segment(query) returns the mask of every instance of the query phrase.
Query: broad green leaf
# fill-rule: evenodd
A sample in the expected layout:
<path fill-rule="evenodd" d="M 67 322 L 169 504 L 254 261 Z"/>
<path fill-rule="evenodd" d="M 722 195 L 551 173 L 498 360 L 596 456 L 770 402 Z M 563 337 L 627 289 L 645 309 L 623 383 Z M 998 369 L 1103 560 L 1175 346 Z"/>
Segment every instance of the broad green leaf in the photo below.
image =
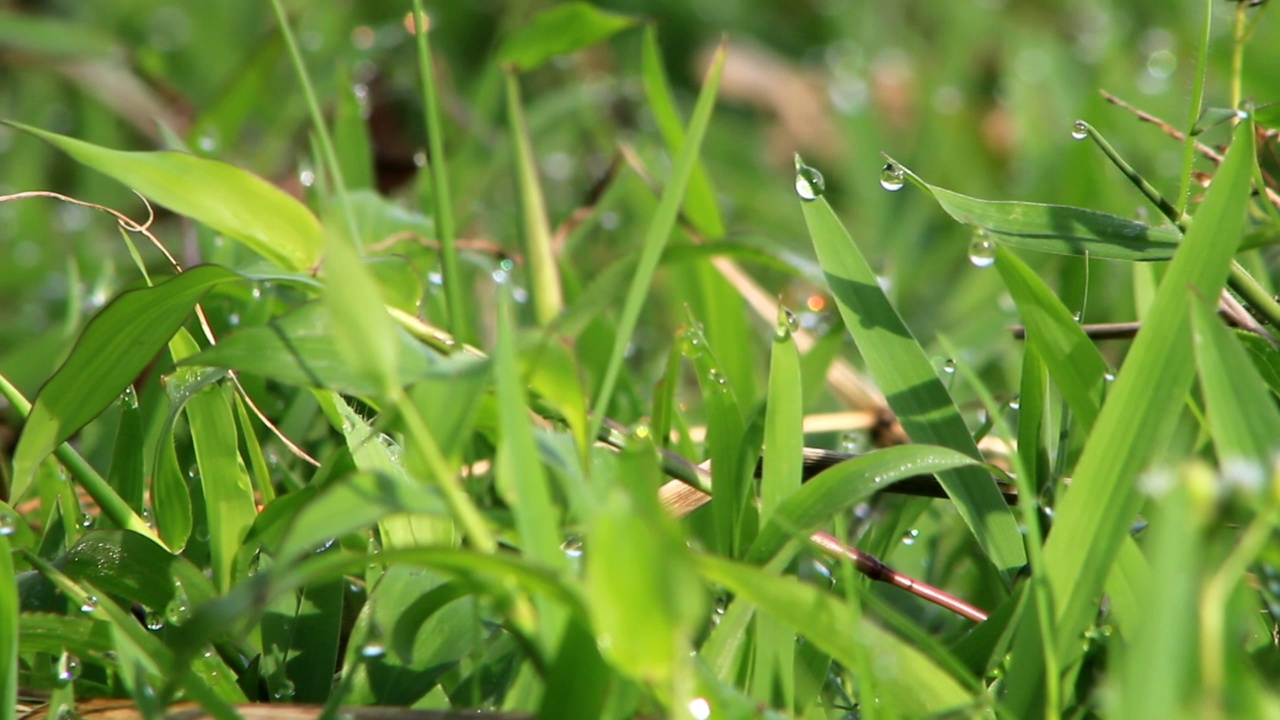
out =
<path fill-rule="evenodd" d="M 253 490 L 247 471 L 239 454 L 236 425 L 230 404 L 229 389 L 215 384 L 206 387 L 188 400 L 185 409 L 196 457 L 204 499 L 213 574 L 217 587 L 224 592 L 230 587 L 237 574 L 246 570 L 233 568 L 234 560 L 257 515 L 257 510 Z"/>
<path fill-rule="evenodd" d="M 924 474 L 939 473 L 960 468 L 976 468 L 982 464 L 966 454 L 944 447 L 910 444 L 879 449 L 844 461 L 820 473 L 779 504 L 762 529 L 748 557 L 760 563 L 776 554 L 788 540 L 798 536 L 803 537 L 814 531 L 837 514 L 900 480 Z M 992 482 L 989 476 L 982 472 L 983 482 Z"/>
<path fill-rule="evenodd" d="M 844 600 L 793 578 L 776 576 L 757 568 L 710 555 L 696 555 L 695 560 L 698 571 L 710 582 L 723 586 L 736 595 L 738 602 L 745 600 L 791 626 L 808 641 L 848 667 L 857 667 L 857 648 L 862 647 L 875 661 L 871 664 L 877 695 L 885 707 L 897 708 L 904 716 L 923 717 L 964 708 L 974 701 L 977 684 L 972 678 L 958 678 L 942 668 L 925 653 L 866 619 L 858 619 Z"/>
<path fill-rule="evenodd" d="M 296 386 L 324 388 L 360 395 L 374 395 L 381 390 L 364 374 L 344 361 L 338 350 L 333 318 L 323 303 L 310 303 L 270 321 L 267 325 L 240 329 L 222 338 L 219 343 L 181 361 L 183 365 L 219 367 L 261 376 Z M 440 360 L 432 351 L 399 328 L 393 328 L 398 364 L 405 382 L 414 382 L 430 376 L 466 371 L 466 365 L 478 362 L 470 359 Z"/>
<path fill-rule="evenodd" d="M 150 610 L 163 612 L 176 599 L 179 586 L 184 595 L 180 602 L 199 605 L 214 596 L 214 587 L 200 569 L 185 558 L 167 552 L 144 536 L 125 530 L 91 531 L 55 563 L 68 577 L 78 582 L 91 584 L 116 596 L 141 604 Z"/>
<path fill-rule="evenodd" d="M 1108 368 L 1100 353 L 1069 311 L 1030 268 L 1011 252 L 1003 248 L 997 248 L 996 265 L 1018 308 L 1026 330 L 1026 341 L 1042 360 L 1086 433 L 1092 428 L 1100 408 L 1103 388 Z"/>
<path fill-rule="evenodd" d="M 1164 454 L 1194 375 L 1190 317 L 1186 306 L 1188 287 L 1203 297 L 1216 297 L 1223 285 L 1232 255 L 1242 234 L 1254 165 L 1253 127 L 1246 122 L 1237 130 L 1235 139 L 1160 286 L 1150 312 L 1123 365 L 1075 470 L 1071 488 L 1056 508 L 1054 528 L 1045 546 L 1045 560 L 1057 615 L 1057 652 L 1062 667 L 1068 667 L 1081 652 L 1080 638 L 1096 612 L 1100 591 L 1140 502 L 1135 480 L 1159 452 Z M 1040 658 L 1015 654 L 1009 679 L 1011 709 L 1018 714 L 1031 709 L 1025 703 L 1039 685 Z"/>
<path fill-rule="evenodd" d="M 845 323 L 896 417 L 915 443 L 946 446 L 976 459 L 981 456 L 958 411 L 933 366 L 878 284 L 877 277 L 825 199 L 821 197 L 801 205 L 818 258 Z M 1022 539 L 1011 513 L 991 477 L 974 466 L 938 474 L 941 483 L 991 562 L 1007 579 L 1026 562 Z"/>
<path fill-rule="evenodd" d="M 215 231 L 241 242 L 257 253 L 288 270 L 310 270 L 316 265 L 323 247 L 323 236 L 319 221 L 306 207 L 279 188 L 256 175 L 229 164 L 178 152 L 129 152 L 110 149 L 17 123 L 6 123 L 42 138 L 83 164 L 110 176 L 162 206 L 206 225 Z"/>
<path fill-rule="evenodd" d="M 1261 489 L 1270 478 L 1273 459 L 1280 443 L 1280 410 L 1244 349 L 1225 326 L 1208 300 L 1192 297 L 1191 302 L 1192 328 L 1198 370 L 1209 428 L 1222 471 L 1227 478 L 1244 483 L 1251 489 Z"/>
<path fill-rule="evenodd" d="M 717 52 L 712 62 L 691 119 L 685 144 L 675 159 L 668 184 L 645 232 L 638 266 L 629 286 L 621 315 L 616 325 L 614 342 L 593 409 L 593 431 L 588 436 L 596 436 L 609 407 L 627 347 L 631 341 L 657 266 L 675 223 L 686 188 L 695 166 L 712 112 L 724 65 L 725 49 L 722 45 Z"/>
<path fill-rule="evenodd" d="M 19 498 L 26 492 L 38 464 L 59 445 L 109 406 L 145 368 L 186 320 L 196 303 L 215 285 L 238 279 L 232 272 L 215 266 L 202 266 L 190 270 L 151 287 L 122 293 L 88 323 L 68 358 L 37 395 L 14 454 L 13 498 Z"/>
<path fill-rule="evenodd" d="M 639 19 L 603 11 L 585 2 L 570 2 L 553 7 L 541 13 L 504 42 L 498 54 L 498 63 L 513 66 L 522 71 L 534 68 L 556 56 L 571 53 L 602 41 L 635 24 Z"/>
<path fill-rule="evenodd" d="M 506 77 L 507 111 L 516 168 L 515 172 L 520 201 L 522 234 L 535 314 L 539 324 L 549 324 L 563 308 L 563 293 L 546 205 L 527 123 L 521 103 L 519 77 L 515 72 L 507 72 Z"/>
<path fill-rule="evenodd" d="M 1091 210 L 1065 206 L 1023 202 L 982 200 L 965 196 L 927 183 L 903 166 L 905 175 L 933 196 L 942 208 L 958 222 L 985 231 L 992 240 L 1016 248 L 1049 253 L 1081 256 L 1087 254 L 1090 258 L 1138 261 L 1170 260 L 1182 239 L 1177 228 L 1151 226 L 1116 216 Z"/>

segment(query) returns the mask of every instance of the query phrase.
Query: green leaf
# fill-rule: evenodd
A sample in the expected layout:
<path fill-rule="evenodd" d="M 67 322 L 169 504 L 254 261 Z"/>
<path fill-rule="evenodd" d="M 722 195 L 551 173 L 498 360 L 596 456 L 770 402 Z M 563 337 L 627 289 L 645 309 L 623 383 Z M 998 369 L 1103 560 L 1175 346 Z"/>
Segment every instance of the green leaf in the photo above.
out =
<path fill-rule="evenodd" d="M 825 199 L 820 197 L 801 206 L 819 259 L 841 314 L 872 374 L 882 389 L 892 410 L 914 442 L 949 447 L 975 459 L 982 458 L 958 411 L 929 360 L 880 287 L 873 271 Z M 1026 562 L 1022 539 L 1010 510 L 990 477 L 975 466 L 941 473 L 938 478 L 985 553 L 1006 579 Z"/>
<path fill-rule="evenodd" d="M 768 450 L 763 459 L 760 495 L 760 513 L 761 525 L 765 525 L 770 517 L 780 505 L 801 488 L 803 461 L 803 400 L 799 355 L 790 327 L 793 317 L 788 310 L 780 308 L 772 347 L 765 421 L 764 447 Z"/>
<path fill-rule="evenodd" d="M 129 152 L 110 149 L 10 121 L 2 121 L 47 141 L 81 163 L 110 176 L 157 203 L 242 243 L 258 254 L 289 270 L 311 270 L 318 261 L 323 245 L 323 237 L 319 221 L 305 206 L 268 181 L 230 164 L 177 152 Z"/>
<path fill-rule="evenodd" d="M 603 11 L 585 2 L 572 2 L 556 6 L 541 13 L 503 44 L 498 55 L 498 63 L 513 66 L 522 71 L 539 66 L 556 56 L 573 52 L 598 43 L 635 24 L 638 19 Z"/>
<path fill-rule="evenodd" d="M 1158 228 L 1101 212 L 1066 206 L 1023 202 L 982 200 L 962 195 L 927 183 L 903 166 L 905 175 L 930 194 L 956 222 L 984 230 L 992 240 L 1017 248 L 1049 253 L 1081 256 L 1087 254 L 1090 258 L 1138 261 L 1170 260 L 1182 239 L 1177 228 Z"/>
<path fill-rule="evenodd" d="M 185 596 L 182 601 L 189 604 L 199 604 L 210 600 L 214 593 L 213 586 L 200 569 L 184 558 L 167 552 L 144 536 L 126 530 L 102 530 L 89 532 L 55 564 L 70 578 L 82 583 L 89 583 L 116 596 L 141 604 L 151 610 L 163 610 L 176 598 L 179 581 Z"/>
<path fill-rule="evenodd" d="M 1034 272 L 1014 254 L 1003 248 L 997 248 L 996 266 L 1018 308 L 1026 330 L 1026 341 L 1042 360 L 1086 433 L 1093 427 L 1100 409 L 1103 388 L 1108 368 L 1100 353 L 1069 311 Z"/>
<path fill-rule="evenodd" d="M 381 289 L 372 272 L 364 263 L 354 243 L 356 238 L 346 238 L 336 232 L 328 232 L 325 241 L 324 303 L 332 322 L 331 328 L 340 359 L 381 395 L 388 395 L 401 385 L 398 330 L 387 311 Z"/>
<path fill-rule="evenodd" d="M 506 74 L 507 110 L 516 169 L 515 173 L 519 192 L 521 212 L 521 226 L 535 313 L 539 323 L 545 325 L 551 322 L 563 309 L 563 293 L 542 186 L 538 177 L 537 166 L 520 98 L 519 77 L 514 71 Z"/>
<path fill-rule="evenodd" d="M 26 12 L 0 10 L 0 49 L 29 53 L 62 59 L 109 58 L 118 51 L 118 45 L 110 35 L 99 31 L 95 25 L 89 23 L 68 21 Z"/>
<path fill-rule="evenodd" d="M 0 718 L 7 720 L 14 718 L 17 704 L 18 671 L 21 664 L 19 657 L 19 601 L 17 580 L 10 541 L 8 535 L 0 535 Z"/>
<path fill-rule="evenodd" d="M 1252 114 L 1253 120 L 1259 125 L 1272 129 L 1280 129 L 1280 102 L 1273 102 L 1255 109 Z"/>
<path fill-rule="evenodd" d="M 1244 349 L 1223 324 L 1208 299 L 1192 297 L 1191 304 L 1193 338 L 1208 424 L 1221 468 L 1227 478 L 1244 483 L 1254 490 L 1264 487 L 1269 478 L 1280 432 L 1280 410 Z"/>
<path fill-rule="evenodd" d="M 912 444 L 884 448 L 855 457 L 828 468 L 807 482 L 778 506 L 762 529 L 749 555 L 756 562 L 764 561 L 778 552 L 789 539 L 808 535 L 837 514 L 893 484 L 910 477 L 981 465 L 979 461 L 963 453 L 943 447 Z"/>
<path fill-rule="evenodd" d="M 977 684 L 972 678 L 958 678 L 940 667 L 928 655 L 872 622 L 858 617 L 843 599 L 792 578 L 775 576 L 757 568 L 710 555 L 696 555 L 695 560 L 699 572 L 710 582 L 723 586 L 737 596 L 737 603 L 745 600 L 793 627 L 811 643 L 848 667 L 857 667 L 859 647 L 876 660 L 871 665 L 876 692 L 884 707 L 898 709 L 904 716 L 923 717 L 963 708 L 973 702 Z"/>
<path fill-rule="evenodd" d="M 1246 122 L 1237 130 L 1235 139 L 1160 286 L 1146 320 L 1123 365 L 1077 465 L 1070 490 L 1056 508 L 1054 528 L 1045 545 L 1045 561 L 1057 615 L 1057 653 L 1062 667 L 1068 667 L 1082 651 L 1080 637 L 1095 615 L 1100 591 L 1140 503 L 1135 480 L 1157 453 L 1167 453 L 1174 426 L 1195 373 L 1191 345 L 1191 323 L 1186 304 L 1188 288 L 1206 298 L 1216 297 L 1224 283 L 1230 261 L 1242 234 L 1255 164 L 1253 127 Z M 1031 708 L 1026 703 L 1039 685 L 1041 658 L 1014 653 L 1009 680 L 1011 710 L 1020 715 Z"/>
<path fill-rule="evenodd" d="M 37 395 L 14 455 L 14 483 L 11 497 L 19 498 L 26 492 L 38 464 L 59 445 L 109 406 L 145 368 L 186 320 L 196 303 L 215 285 L 238 279 L 232 272 L 215 266 L 200 266 L 151 287 L 122 293 L 88 323 L 68 358 Z"/>
<path fill-rule="evenodd" d="M 218 344 L 181 361 L 182 365 L 227 368 L 303 387 L 325 388 L 358 395 L 374 395 L 382 389 L 343 359 L 338 349 L 333 319 L 329 309 L 323 303 L 309 303 L 262 326 L 240 329 L 222 338 Z M 414 382 L 430 377 L 462 372 L 479 361 L 468 358 L 441 360 L 428 348 L 398 328 L 393 328 L 398 364 L 405 382 Z"/>

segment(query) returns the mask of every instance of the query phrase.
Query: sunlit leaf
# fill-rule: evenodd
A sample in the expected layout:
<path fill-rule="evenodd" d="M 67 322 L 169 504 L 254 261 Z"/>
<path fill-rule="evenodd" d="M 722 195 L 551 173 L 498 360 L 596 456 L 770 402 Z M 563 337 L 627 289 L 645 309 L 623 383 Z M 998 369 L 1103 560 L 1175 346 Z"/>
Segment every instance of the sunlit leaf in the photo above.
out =
<path fill-rule="evenodd" d="M 572 2 L 555 6 L 539 14 L 504 43 L 498 53 L 498 63 L 511 65 L 523 71 L 536 67 L 556 56 L 570 53 L 600 42 L 637 23 L 637 18 L 606 12 L 584 2 Z"/>

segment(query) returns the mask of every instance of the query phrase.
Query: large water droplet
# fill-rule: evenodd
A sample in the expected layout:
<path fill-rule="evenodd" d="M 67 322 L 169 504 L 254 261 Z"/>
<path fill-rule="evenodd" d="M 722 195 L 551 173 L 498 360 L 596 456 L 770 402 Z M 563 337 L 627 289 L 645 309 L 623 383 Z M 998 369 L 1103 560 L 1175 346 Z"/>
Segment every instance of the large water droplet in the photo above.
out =
<path fill-rule="evenodd" d="M 1084 120 L 1076 120 L 1073 125 L 1071 135 L 1074 140 L 1083 140 L 1088 136 L 1089 126 Z"/>
<path fill-rule="evenodd" d="M 903 544 L 908 545 L 913 545 L 921 532 L 917 529 L 910 529 L 903 535 L 902 540 Z"/>
<path fill-rule="evenodd" d="M 880 184 L 885 190 L 895 192 L 902 189 L 905 184 L 905 172 L 902 167 L 894 163 L 890 162 L 885 164 L 882 169 L 880 177 Z"/>
<path fill-rule="evenodd" d="M 978 268 L 989 268 L 996 262 L 996 245 L 982 228 L 975 228 L 968 252 L 968 256 L 972 265 Z"/>
<path fill-rule="evenodd" d="M 57 681 L 61 684 L 69 683 L 78 678 L 80 674 L 81 664 L 79 658 L 75 655 L 69 652 L 64 651 L 59 657 L 56 670 L 57 674 Z"/>
<path fill-rule="evenodd" d="M 795 183 L 795 189 L 798 196 L 805 201 L 812 201 L 822 196 L 825 190 L 825 181 L 821 173 L 814 168 L 798 163 L 796 168 Z"/>
<path fill-rule="evenodd" d="M 156 610 L 147 610 L 145 617 L 145 625 L 149 630 L 156 631 L 163 629 L 165 625 L 165 616 L 163 612 Z"/>
<path fill-rule="evenodd" d="M 99 600 L 96 596 L 88 595 L 80 607 L 81 612 L 88 613 L 94 612 L 97 608 Z"/>
<path fill-rule="evenodd" d="M 386 648 L 383 643 L 376 641 L 370 641 L 361 647 L 361 654 L 364 659 L 375 659 L 383 657 L 386 653 Z"/>
<path fill-rule="evenodd" d="M 954 374 L 956 370 L 956 364 L 955 360 L 951 358 L 947 358 L 942 365 L 942 372 L 949 376 Z"/>
<path fill-rule="evenodd" d="M 9 513 L 5 512 L 0 514 L 0 536 L 10 536 L 16 532 L 18 523 L 16 517 Z"/>

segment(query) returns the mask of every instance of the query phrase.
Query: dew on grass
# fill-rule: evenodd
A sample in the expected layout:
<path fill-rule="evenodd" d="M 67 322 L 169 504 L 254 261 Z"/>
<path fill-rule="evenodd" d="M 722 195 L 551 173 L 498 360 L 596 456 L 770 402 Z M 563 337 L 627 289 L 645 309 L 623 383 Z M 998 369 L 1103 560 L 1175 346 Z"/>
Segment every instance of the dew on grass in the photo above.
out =
<path fill-rule="evenodd" d="M 80 674 L 81 664 L 79 658 L 72 653 L 65 651 L 59 657 L 56 670 L 58 683 L 65 685 L 77 679 Z"/>
<path fill-rule="evenodd" d="M 806 202 L 813 201 L 822 196 L 825 190 L 825 181 L 821 173 L 814 168 L 800 163 L 797 158 L 795 181 L 795 190 L 798 196 Z"/>
<path fill-rule="evenodd" d="M 914 545 L 920 534 L 920 530 L 912 528 L 903 534 L 902 541 L 904 545 Z"/>
<path fill-rule="evenodd" d="M 99 600 L 96 596 L 88 595 L 80 607 L 81 612 L 86 613 L 92 613 L 97 609 Z"/>
<path fill-rule="evenodd" d="M 376 659 L 385 656 L 386 652 L 386 648 L 383 643 L 376 641 L 370 641 L 362 646 L 360 651 L 363 658 L 368 659 Z"/>
<path fill-rule="evenodd" d="M 1020 409 L 1020 395 L 1015 395 L 1009 402 L 1008 406 L 1010 410 L 1015 410 L 1015 411 Z"/>
<path fill-rule="evenodd" d="M 16 532 L 18 524 L 15 516 L 9 513 L 0 513 L 0 536 L 11 536 Z"/>
<path fill-rule="evenodd" d="M 163 612 L 156 610 L 147 610 L 145 617 L 145 625 L 148 630 L 157 631 L 163 629 L 165 625 L 165 616 Z"/>
<path fill-rule="evenodd" d="M 942 372 L 949 376 L 954 374 L 956 370 L 956 364 L 955 360 L 951 358 L 947 358 L 942 365 Z"/>
<path fill-rule="evenodd" d="M 841 434 L 839 442 L 840 450 L 843 452 L 854 454 L 867 452 L 870 448 L 870 439 L 867 433 L 863 431 L 851 431 Z"/>
<path fill-rule="evenodd" d="M 880 183 L 881 187 L 888 191 L 895 192 L 901 190 L 905 184 L 905 172 L 903 168 L 895 163 L 891 162 L 885 164 L 882 169 L 880 176 Z"/>
<path fill-rule="evenodd" d="M 968 257 L 973 266 L 979 268 L 989 268 L 996 262 L 996 245 L 982 228 L 975 228 L 968 250 Z"/>
<path fill-rule="evenodd" d="M 1071 137 L 1076 140 L 1084 140 L 1088 135 L 1089 126 L 1084 120 L 1075 120 L 1071 133 Z"/>

